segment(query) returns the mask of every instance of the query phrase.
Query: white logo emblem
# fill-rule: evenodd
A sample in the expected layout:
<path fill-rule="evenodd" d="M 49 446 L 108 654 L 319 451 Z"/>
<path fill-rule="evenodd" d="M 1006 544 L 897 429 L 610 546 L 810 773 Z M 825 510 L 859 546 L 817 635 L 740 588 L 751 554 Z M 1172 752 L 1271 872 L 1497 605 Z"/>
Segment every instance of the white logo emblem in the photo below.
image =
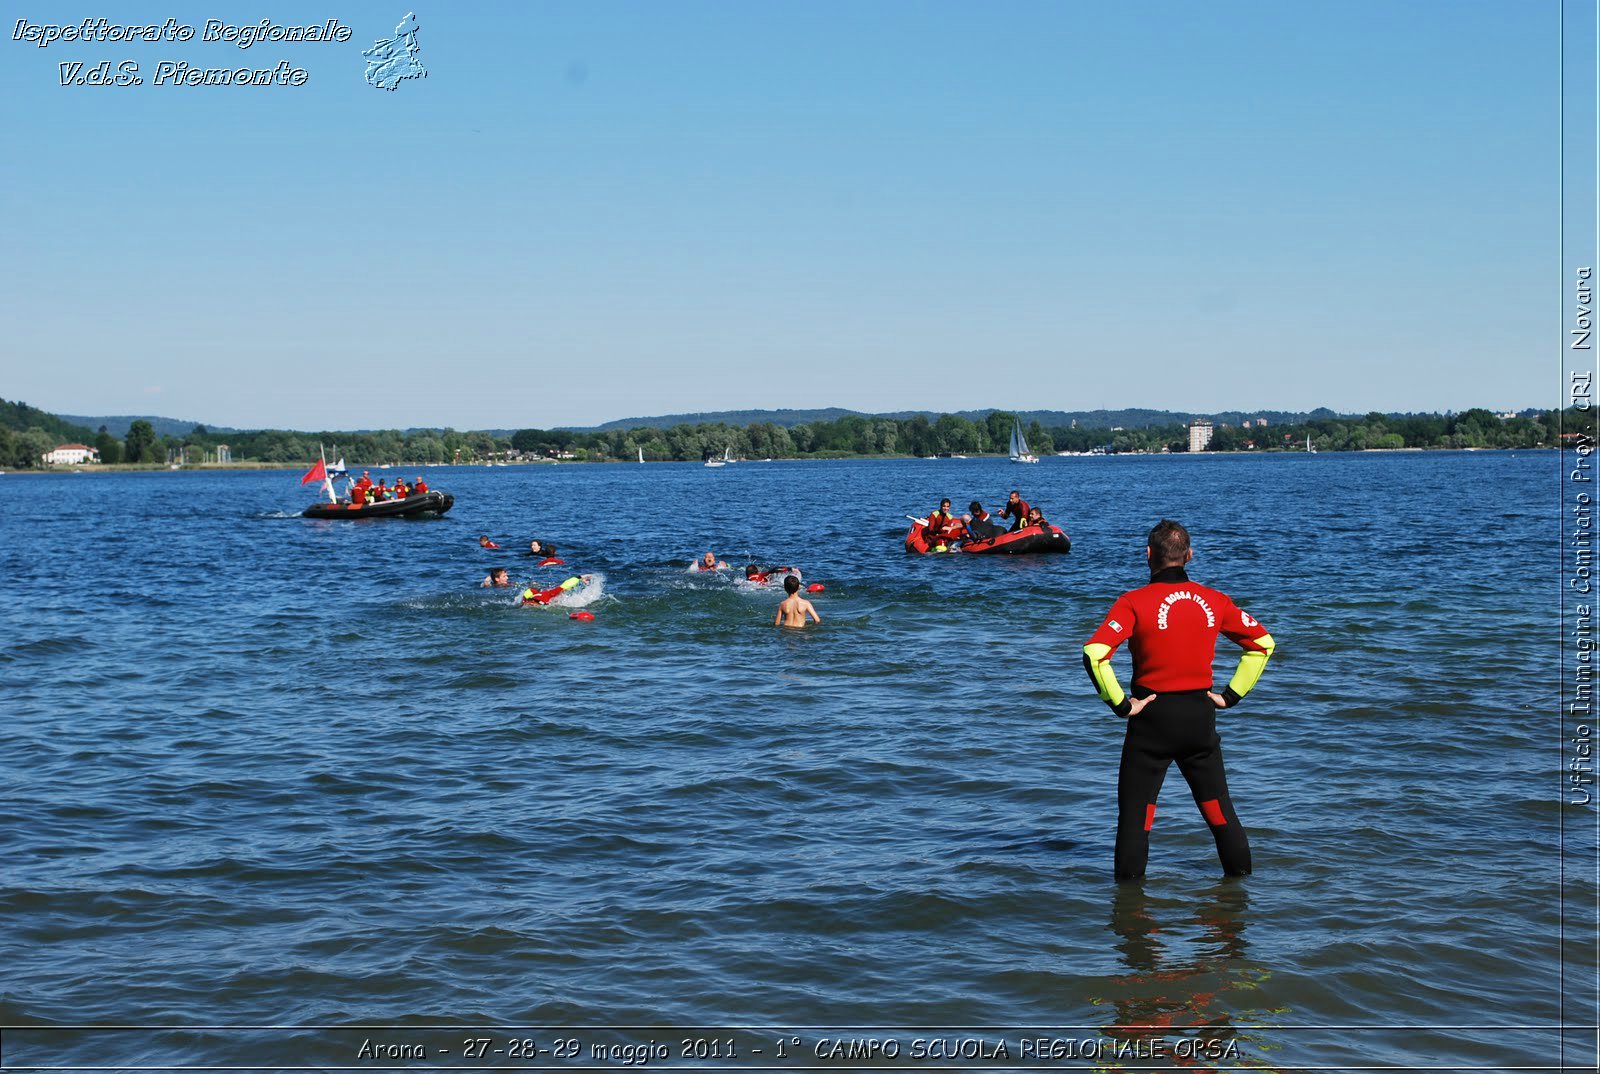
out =
<path fill-rule="evenodd" d="M 1116 632 L 1121 633 L 1123 629 L 1119 622 L 1110 619 L 1107 624 Z"/>
<path fill-rule="evenodd" d="M 1248 614 L 1241 611 L 1240 613 L 1243 624 L 1248 627 L 1254 627 L 1260 624 Z"/>

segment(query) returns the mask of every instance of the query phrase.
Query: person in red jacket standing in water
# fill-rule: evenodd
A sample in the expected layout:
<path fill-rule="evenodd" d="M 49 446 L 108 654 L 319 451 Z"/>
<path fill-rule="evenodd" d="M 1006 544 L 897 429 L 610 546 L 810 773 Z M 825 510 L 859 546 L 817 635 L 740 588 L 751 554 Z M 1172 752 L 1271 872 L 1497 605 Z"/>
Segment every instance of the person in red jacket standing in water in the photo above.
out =
<path fill-rule="evenodd" d="M 1118 881 L 1144 877 L 1157 800 L 1168 766 L 1176 761 L 1212 834 L 1224 872 L 1232 877 L 1251 873 L 1249 843 L 1229 796 L 1215 711 L 1236 705 L 1258 681 L 1276 645 L 1264 626 L 1237 607 L 1227 595 L 1190 581 L 1184 568 L 1193 557 L 1188 531 L 1178 522 L 1163 519 L 1150 531 L 1147 546 L 1151 583 L 1122 595 L 1084 647 L 1084 665 L 1101 699 L 1127 721 L 1118 780 L 1118 811 L 1114 870 Z M 1219 632 L 1244 649 L 1234 676 L 1220 693 L 1214 690 L 1211 665 Z M 1112 653 L 1124 642 L 1129 642 L 1133 666 L 1131 696 L 1125 695 L 1110 664 Z"/>

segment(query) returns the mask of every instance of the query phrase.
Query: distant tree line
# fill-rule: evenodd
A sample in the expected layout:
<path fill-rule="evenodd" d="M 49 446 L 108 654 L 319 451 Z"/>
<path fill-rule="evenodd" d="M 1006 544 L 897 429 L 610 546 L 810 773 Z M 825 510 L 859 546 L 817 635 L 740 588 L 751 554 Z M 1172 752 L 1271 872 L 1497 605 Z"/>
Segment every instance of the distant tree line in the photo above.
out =
<path fill-rule="evenodd" d="M 1530 448 L 1557 443 L 1557 413 L 1503 419 L 1488 410 L 1476 408 L 1452 415 L 1385 415 L 1374 411 L 1361 418 L 1339 417 L 1265 428 L 1217 427 L 1207 450 L 1222 451 L 1303 447 L 1308 434 L 1318 451 L 1352 451 L 1374 449 L 1429 448 Z M 1593 427 L 1593 418 L 1569 410 L 1567 427 L 1574 430 Z"/>
<path fill-rule="evenodd" d="M 641 450 L 648 461 L 696 461 L 728 452 L 742 458 L 843 457 L 890 455 L 978 454 L 1007 451 L 1014 414 L 996 411 L 979 422 L 946 413 L 932 420 L 922 414 L 905 419 L 853 415 L 784 427 L 766 421 L 740 426 L 723 423 L 681 424 L 664 429 L 645 427 L 591 431 L 524 429 L 511 436 L 512 448 L 525 454 L 552 455 L 566 451 L 580 458 L 625 460 L 635 458 Z M 1051 434 L 1035 421 L 1025 433 L 1035 451 L 1051 451 Z"/>
<path fill-rule="evenodd" d="M 678 425 L 668 429 L 642 428 L 596 432 L 526 429 L 513 434 L 512 446 L 521 452 L 541 454 L 569 451 L 582 458 L 630 460 L 642 449 L 647 460 L 694 461 L 730 450 L 737 458 L 822 457 L 1006 453 L 1014 414 L 997 410 L 978 422 L 947 413 L 932 420 L 920 415 L 905 419 L 853 416 L 784 428 L 768 423 L 753 423 L 742 428 L 721 424 Z M 1476 409 L 1449 416 L 1368 414 L 1365 418 L 1336 417 L 1285 425 L 1215 426 L 1208 451 L 1301 450 L 1309 433 L 1318 450 L 1341 451 L 1385 448 L 1526 448 L 1556 444 L 1555 414 L 1503 419 L 1486 410 Z M 1132 429 L 1045 427 L 1035 420 L 1024 431 L 1034 454 L 1062 451 L 1152 452 L 1189 450 L 1189 426 L 1179 423 Z M 1569 411 L 1569 428 L 1592 427 L 1593 418 Z"/>
<path fill-rule="evenodd" d="M 232 461 L 297 464 L 317 459 L 320 450 L 328 451 L 330 463 L 341 453 L 352 466 L 398 462 L 419 463 L 478 462 L 511 451 L 510 438 L 498 439 L 485 432 L 458 432 L 452 429 L 366 432 L 299 432 L 276 430 L 213 432 L 198 424 L 187 434 L 161 436 L 148 420 L 133 420 L 125 438 L 113 437 L 103 425 L 96 434 L 23 404 L 0 403 L 0 469 L 25 469 L 42 467 L 42 456 L 64 442 L 80 442 L 96 448 L 103 463 L 165 465 L 175 462 L 191 465 L 218 459 L 219 448 L 226 445 Z"/>
<path fill-rule="evenodd" d="M 1015 414 L 998 410 L 976 420 L 952 414 L 898 418 L 854 415 L 784 427 L 765 421 L 739 426 L 718 422 L 593 431 L 522 429 L 508 437 L 449 429 L 363 432 L 265 430 L 219 434 L 197 425 L 188 434 L 160 436 L 147 420 L 133 421 L 124 440 L 110 435 L 103 425 L 97 435 L 30 406 L 0 401 L 0 469 L 38 468 L 41 456 L 64 441 L 78 441 L 97 447 L 103 462 L 157 465 L 215 460 L 223 444 L 235 462 L 307 464 L 322 450 L 355 466 L 401 463 L 469 463 L 505 458 L 562 457 L 595 461 L 636 459 L 641 450 L 648 461 L 697 461 L 728 452 L 743 458 L 968 455 L 1006 453 Z M 1302 450 L 1308 434 L 1319 451 L 1414 448 L 1527 448 L 1557 444 L 1557 413 L 1503 419 L 1485 409 L 1472 409 L 1458 414 L 1331 416 L 1285 424 L 1215 425 L 1208 451 Z M 1128 429 L 1044 426 L 1035 419 L 1024 432 L 1035 454 L 1063 451 L 1157 452 L 1188 450 L 1188 426 L 1176 423 Z M 1593 414 L 1567 411 L 1567 429 L 1593 429 Z"/>
<path fill-rule="evenodd" d="M 309 433 L 274 430 L 229 433 L 225 435 L 196 432 L 183 439 L 192 448 L 215 450 L 217 444 L 227 444 L 233 459 L 241 461 L 280 462 L 308 462 L 319 457 L 319 451 L 327 451 L 330 463 L 342 456 L 350 465 L 373 465 L 399 463 L 467 463 L 483 461 L 510 450 L 509 438 L 497 438 L 485 432 L 459 432 L 452 429 L 361 432 L 328 431 Z"/>

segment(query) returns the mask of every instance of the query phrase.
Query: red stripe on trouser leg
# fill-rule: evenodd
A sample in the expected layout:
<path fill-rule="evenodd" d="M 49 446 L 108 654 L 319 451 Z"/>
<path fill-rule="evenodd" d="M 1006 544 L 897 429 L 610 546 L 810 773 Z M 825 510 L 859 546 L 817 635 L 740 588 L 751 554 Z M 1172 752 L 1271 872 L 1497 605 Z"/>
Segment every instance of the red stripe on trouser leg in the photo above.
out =
<path fill-rule="evenodd" d="M 1200 803 L 1200 808 L 1207 823 L 1214 827 L 1226 826 L 1227 821 L 1219 802 L 1216 798 Z"/>
<path fill-rule="evenodd" d="M 1147 804 L 1146 809 L 1144 826 L 1144 830 L 1148 832 L 1152 829 L 1156 811 L 1156 806 L 1153 804 Z"/>

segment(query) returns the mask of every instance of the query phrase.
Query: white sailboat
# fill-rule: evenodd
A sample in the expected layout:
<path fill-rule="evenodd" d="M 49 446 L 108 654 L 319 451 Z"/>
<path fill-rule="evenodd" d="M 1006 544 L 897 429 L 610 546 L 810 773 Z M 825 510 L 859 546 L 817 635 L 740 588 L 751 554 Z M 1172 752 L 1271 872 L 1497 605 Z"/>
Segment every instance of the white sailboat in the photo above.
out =
<path fill-rule="evenodd" d="M 708 459 L 704 462 L 704 466 L 710 468 L 718 468 L 726 466 L 729 459 L 728 454 L 728 450 L 725 446 L 724 458 L 714 458 Z"/>
<path fill-rule="evenodd" d="M 1305 447 L 1306 453 L 1316 453 L 1316 449 L 1312 445 L 1310 435 L 1307 434 Z"/>
<path fill-rule="evenodd" d="M 1038 458 L 1030 452 L 1021 428 L 1020 420 L 1015 420 L 1013 426 L 1010 439 L 1010 461 L 1016 463 L 1038 463 Z"/>
<path fill-rule="evenodd" d="M 638 462 L 642 465 L 645 461 L 643 454 L 642 447 L 638 448 Z"/>

